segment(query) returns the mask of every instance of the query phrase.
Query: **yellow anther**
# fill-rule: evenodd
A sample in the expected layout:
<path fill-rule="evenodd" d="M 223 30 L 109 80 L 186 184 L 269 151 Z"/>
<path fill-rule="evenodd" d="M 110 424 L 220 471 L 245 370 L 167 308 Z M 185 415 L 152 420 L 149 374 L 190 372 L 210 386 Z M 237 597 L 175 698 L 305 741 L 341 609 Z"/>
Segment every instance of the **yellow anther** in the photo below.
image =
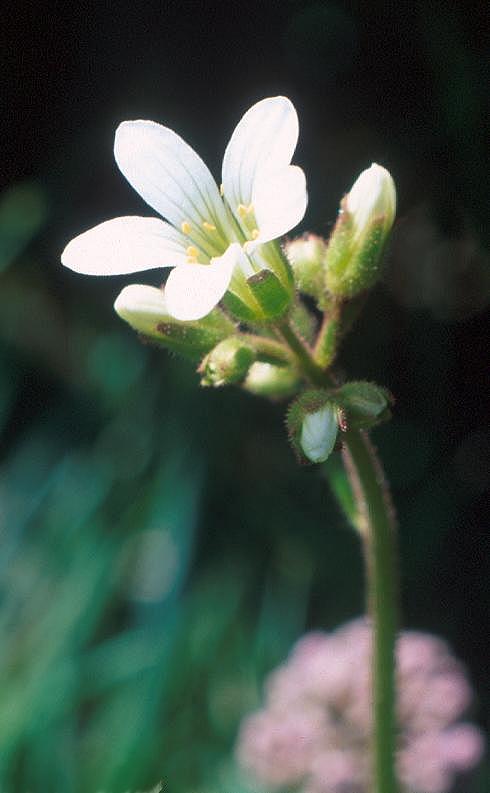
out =
<path fill-rule="evenodd" d="M 189 222 L 187 221 L 183 221 L 181 224 L 181 229 L 184 234 L 188 235 L 191 231 L 191 226 Z"/>
<path fill-rule="evenodd" d="M 224 188 L 223 184 L 220 184 L 220 186 L 219 191 L 221 196 L 225 195 L 224 194 Z"/>
<path fill-rule="evenodd" d="M 254 211 L 254 209 L 253 204 L 245 205 L 240 203 L 237 208 L 238 214 L 239 214 L 241 218 L 245 219 L 248 215 L 251 215 Z"/>
<path fill-rule="evenodd" d="M 202 224 L 203 228 L 207 231 L 216 231 L 216 226 L 213 224 L 206 221 L 203 221 Z"/>
<path fill-rule="evenodd" d="M 255 240 L 258 238 L 259 234 L 259 230 L 256 228 L 252 230 L 251 235 L 253 240 Z"/>
<path fill-rule="evenodd" d="M 199 253 L 197 248 L 191 245 L 187 247 L 186 252 L 187 256 L 190 261 L 197 261 L 197 258 Z"/>

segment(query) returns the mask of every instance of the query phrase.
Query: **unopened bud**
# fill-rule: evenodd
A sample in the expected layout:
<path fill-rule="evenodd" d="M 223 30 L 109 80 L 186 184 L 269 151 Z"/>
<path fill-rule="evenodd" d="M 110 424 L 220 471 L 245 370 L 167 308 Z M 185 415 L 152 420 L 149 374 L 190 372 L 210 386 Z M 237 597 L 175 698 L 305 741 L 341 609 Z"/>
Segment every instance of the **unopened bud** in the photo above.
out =
<path fill-rule="evenodd" d="M 255 350 L 249 343 L 237 336 L 232 336 L 220 342 L 203 360 L 198 370 L 202 375 L 201 384 L 205 386 L 213 386 L 217 387 L 240 382 L 245 378 L 255 358 Z"/>
<path fill-rule="evenodd" d="M 300 461 L 317 463 L 324 462 L 328 458 L 335 446 L 339 425 L 339 408 L 324 391 L 309 391 L 301 395 L 289 409 L 287 420 L 290 440 Z"/>
<path fill-rule="evenodd" d="M 235 331 L 235 327 L 220 309 L 215 309 L 198 321 L 180 321 L 169 315 L 162 290 L 151 286 L 133 284 L 124 288 L 114 303 L 114 308 L 118 315 L 145 339 L 162 345 L 175 352 L 180 353 L 193 360 L 199 360 L 222 340 Z"/>
<path fill-rule="evenodd" d="M 381 166 L 375 164 L 363 171 L 342 203 L 337 222 L 329 241 L 325 258 L 326 268 L 326 285 L 330 293 L 340 298 L 351 298 L 373 286 L 380 274 L 382 254 L 395 218 L 396 208 L 396 192 L 393 180 L 389 172 Z"/>
<path fill-rule="evenodd" d="M 322 299 L 324 291 L 324 260 L 326 249 L 326 242 L 320 237 L 313 234 L 306 234 L 301 237 L 288 242 L 284 245 L 286 254 L 292 267 L 295 283 L 299 291 L 318 300 Z"/>
<path fill-rule="evenodd" d="M 390 418 L 390 405 L 394 400 L 388 390 L 374 383 L 363 381 L 353 381 L 345 384 L 337 390 L 335 396 L 345 412 L 348 427 L 356 429 L 367 429 L 381 422 Z"/>
<path fill-rule="evenodd" d="M 250 368 L 243 385 L 246 390 L 258 396 L 274 399 L 283 399 L 293 395 L 299 383 L 300 379 L 297 371 L 288 366 L 279 366 L 265 362 L 257 361 Z"/>

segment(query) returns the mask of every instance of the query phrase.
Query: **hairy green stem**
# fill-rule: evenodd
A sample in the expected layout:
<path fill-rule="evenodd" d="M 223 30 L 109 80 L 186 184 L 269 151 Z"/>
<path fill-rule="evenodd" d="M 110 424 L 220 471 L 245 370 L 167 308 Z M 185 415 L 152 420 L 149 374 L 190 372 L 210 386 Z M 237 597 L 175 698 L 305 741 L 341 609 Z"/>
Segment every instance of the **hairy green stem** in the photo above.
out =
<path fill-rule="evenodd" d="M 367 434 L 361 431 L 347 431 L 343 454 L 345 467 L 349 477 L 358 508 L 358 525 L 363 540 L 366 570 L 367 601 L 373 627 L 373 654 L 372 677 L 374 731 L 372 741 L 373 793 L 393 793 L 398 789 L 394 765 L 396 728 L 395 717 L 395 645 L 397 625 L 397 580 L 395 519 L 387 485 L 379 460 Z"/>
<path fill-rule="evenodd" d="M 248 333 L 242 333 L 240 337 L 250 342 L 256 351 L 258 360 L 282 366 L 296 364 L 296 359 L 287 346 L 273 339 L 266 337 Z"/>
<path fill-rule="evenodd" d="M 396 729 L 395 718 L 395 660 L 394 655 L 397 621 L 396 530 L 394 512 L 390 499 L 388 487 L 377 455 L 365 432 L 350 430 L 343 435 L 343 456 L 345 469 L 356 501 L 358 515 L 356 521 L 364 545 L 368 607 L 373 627 L 373 656 L 372 673 L 373 717 L 374 725 L 372 743 L 372 793 L 396 793 L 397 786 L 394 762 Z M 319 367 L 313 358 L 310 350 L 287 324 L 281 324 L 277 329 L 296 357 L 305 377 L 314 385 L 327 388 L 335 385 L 330 375 Z"/>
<path fill-rule="evenodd" d="M 334 305 L 325 313 L 324 318 L 314 349 L 314 357 L 318 364 L 324 368 L 329 367 L 333 363 L 338 349 L 341 332 L 341 315 L 340 304 Z"/>
<path fill-rule="evenodd" d="M 307 380 L 320 387 L 331 386 L 332 382 L 328 376 L 315 361 L 312 356 L 311 350 L 296 334 L 287 321 L 276 324 L 276 329 L 293 354 L 298 363 L 300 369 Z"/>

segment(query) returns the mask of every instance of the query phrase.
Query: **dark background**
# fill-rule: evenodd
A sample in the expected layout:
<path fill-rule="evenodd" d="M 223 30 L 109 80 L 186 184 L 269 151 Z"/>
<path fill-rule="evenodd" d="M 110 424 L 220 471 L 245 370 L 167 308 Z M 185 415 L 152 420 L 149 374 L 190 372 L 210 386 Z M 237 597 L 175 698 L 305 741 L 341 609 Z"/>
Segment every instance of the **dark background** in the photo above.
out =
<path fill-rule="evenodd" d="M 311 202 L 301 229 L 329 235 L 341 196 L 373 160 L 391 169 L 399 193 L 399 215 L 383 284 L 376 289 L 341 356 L 341 367 L 355 378 L 367 377 L 387 386 L 397 398 L 393 421 L 373 433 L 390 477 L 400 522 L 402 624 L 444 636 L 467 666 L 477 693 L 473 717 L 488 730 L 490 714 L 488 660 L 488 501 L 490 432 L 486 402 L 488 360 L 485 315 L 489 292 L 485 113 L 489 21 L 483 3 L 165 2 L 6 4 L 0 30 L 2 121 L 0 223 L 0 470 L 1 528 L 0 785 L 3 791 L 92 792 L 147 788 L 164 778 L 168 791 L 240 791 L 231 753 L 239 719 L 259 703 L 262 679 L 307 627 L 330 629 L 363 611 L 362 572 L 358 546 L 328 491 L 320 468 L 298 469 L 284 435 L 284 405 L 272 405 L 235 390 L 202 390 L 190 364 L 139 344 L 111 309 L 116 294 L 130 279 L 89 279 L 61 268 L 60 251 L 73 236 L 100 221 L 122 214 L 151 214 L 118 172 L 112 153 L 114 128 L 123 119 L 150 118 L 173 128 L 197 149 L 218 179 L 225 142 L 244 111 L 256 100 L 279 93 L 291 97 L 300 117 L 300 138 L 295 160 L 306 172 Z M 485 770 L 474 781 L 474 790 L 487 790 Z"/>

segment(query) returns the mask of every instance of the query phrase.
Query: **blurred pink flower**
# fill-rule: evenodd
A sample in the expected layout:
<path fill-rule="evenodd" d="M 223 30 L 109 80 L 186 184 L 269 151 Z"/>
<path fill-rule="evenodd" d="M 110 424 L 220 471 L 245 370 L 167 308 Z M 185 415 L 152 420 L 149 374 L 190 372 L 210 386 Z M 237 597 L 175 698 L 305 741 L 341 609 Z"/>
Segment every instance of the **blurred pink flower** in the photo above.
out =
<path fill-rule="evenodd" d="M 370 678 L 371 630 L 368 620 L 359 618 L 332 633 L 316 632 L 305 635 L 295 646 L 286 662 L 273 671 L 266 682 L 266 703 L 264 708 L 243 721 L 237 743 L 237 756 L 241 765 L 261 783 L 270 788 L 295 786 L 305 793 L 364 793 L 369 787 L 369 767 L 368 748 L 371 729 Z M 416 632 L 402 632 L 396 646 L 399 730 L 397 764 L 400 780 L 411 793 L 448 793 L 458 774 L 469 770 L 478 763 L 484 750 L 484 736 L 475 726 L 458 721 L 471 703 L 471 690 L 462 665 L 452 656 L 446 643 L 432 636 Z"/>

